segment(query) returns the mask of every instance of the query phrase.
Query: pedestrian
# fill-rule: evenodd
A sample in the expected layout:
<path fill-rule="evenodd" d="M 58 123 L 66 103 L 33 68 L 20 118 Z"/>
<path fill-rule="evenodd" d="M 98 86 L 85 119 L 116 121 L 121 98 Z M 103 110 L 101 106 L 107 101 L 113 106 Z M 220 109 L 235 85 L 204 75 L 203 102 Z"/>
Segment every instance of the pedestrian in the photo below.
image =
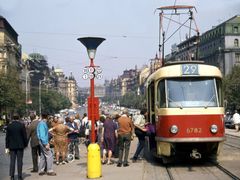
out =
<path fill-rule="evenodd" d="M 82 121 L 82 125 L 86 126 L 88 122 L 88 118 L 87 113 L 84 113 L 83 116 Z"/>
<path fill-rule="evenodd" d="M 115 146 L 113 154 L 114 157 L 117 158 L 119 157 L 119 149 L 118 142 L 118 138 L 116 138 Z M 117 113 L 115 113 L 113 117 L 113 120 L 117 127 L 117 131 L 119 127 L 118 123 L 118 119 L 120 118 L 120 115 Z"/>
<path fill-rule="evenodd" d="M 74 130 L 72 132 L 68 134 L 68 138 L 70 141 L 70 148 L 69 150 L 71 154 L 74 154 L 75 158 L 76 159 L 80 159 L 79 146 L 79 140 L 78 138 L 79 130 L 77 125 L 78 124 L 74 122 L 74 117 L 72 116 L 70 116 L 70 119 L 65 121 L 69 121 L 66 125 L 72 129 Z"/>
<path fill-rule="evenodd" d="M 30 116 L 31 122 L 27 129 L 27 135 L 28 141 L 30 138 L 31 151 L 32 157 L 33 169 L 30 171 L 33 173 L 38 172 L 38 158 L 40 155 L 40 148 L 39 141 L 37 135 L 37 126 L 39 122 L 39 120 L 37 119 L 35 114 L 31 114 Z"/>
<path fill-rule="evenodd" d="M 90 121 L 88 119 L 87 113 L 85 113 L 84 112 L 83 117 L 81 121 L 80 133 L 83 134 L 84 132 L 85 142 L 86 147 L 90 144 L 90 140 L 89 136 L 90 134 L 89 123 Z"/>
<path fill-rule="evenodd" d="M 134 130 L 132 121 L 128 116 L 128 111 L 126 110 L 124 110 L 122 115 L 121 116 L 118 120 L 118 127 L 119 125 L 118 132 L 118 136 L 119 154 L 119 158 L 118 162 L 117 167 L 121 167 L 123 163 L 123 165 L 124 167 L 129 166 L 128 159 L 130 146 L 133 133 Z M 124 160 L 123 157 L 123 155 L 124 156 Z M 123 162 L 122 160 L 123 159 Z"/>
<path fill-rule="evenodd" d="M 49 137 L 48 131 L 49 129 L 47 125 L 47 120 L 48 116 L 46 113 L 42 113 L 42 118 L 38 124 L 37 129 L 37 135 L 39 140 L 41 155 L 40 154 L 39 171 L 39 175 L 41 176 L 45 174 L 49 175 L 50 176 L 55 176 L 56 174 L 53 170 L 53 154 L 50 148 Z"/>
<path fill-rule="evenodd" d="M 235 127 L 236 131 L 239 131 L 240 129 L 240 116 L 237 110 L 235 110 L 235 112 L 233 116 L 233 120 Z"/>
<path fill-rule="evenodd" d="M 19 115 L 18 114 L 14 114 L 13 117 L 13 121 L 7 126 L 6 133 L 5 141 L 6 149 L 6 153 L 9 153 L 10 155 L 10 169 L 9 173 L 10 177 L 11 180 L 14 180 L 15 168 L 15 166 L 16 158 L 17 160 L 18 180 L 22 180 L 23 179 L 22 174 L 23 158 L 24 152 L 24 148 L 27 147 L 28 142 L 27 139 L 27 135 L 25 125 L 19 121 L 20 119 Z"/>
<path fill-rule="evenodd" d="M 102 157 L 102 151 L 104 147 L 104 143 L 102 141 L 103 129 L 103 125 L 105 120 L 105 116 L 101 115 L 98 121 L 96 122 L 97 126 L 97 143 L 98 143 L 100 147 L 101 155 Z"/>
<path fill-rule="evenodd" d="M 136 117 L 135 118 L 134 125 L 135 129 L 134 127 L 135 135 L 136 135 L 138 139 L 138 143 L 137 148 L 132 159 L 132 162 L 136 162 L 138 158 L 139 154 L 140 154 L 144 147 L 145 141 L 145 137 L 147 129 L 145 128 L 146 122 L 145 116 L 144 116 L 146 112 L 146 110 L 141 110 L 140 114 Z"/>
<path fill-rule="evenodd" d="M 81 114 L 76 114 L 75 117 L 74 122 L 77 123 L 78 129 L 80 129 L 81 124 L 80 115 Z"/>
<path fill-rule="evenodd" d="M 58 119 L 58 123 L 53 127 L 50 130 L 49 128 L 49 133 L 51 133 L 53 137 L 54 145 L 54 151 L 56 155 L 56 164 L 59 165 L 60 161 L 60 154 L 62 158 L 62 160 L 61 164 L 66 164 L 67 160 L 66 161 L 66 156 L 68 149 L 68 133 L 73 131 L 73 129 L 72 129 L 66 125 L 63 124 L 64 121 L 60 119 Z"/>
<path fill-rule="evenodd" d="M 107 115 L 103 125 L 101 141 L 104 142 L 104 150 L 106 151 L 103 151 L 103 164 L 107 163 L 109 165 L 114 163 L 111 160 L 112 155 L 114 150 L 116 139 L 118 134 L 117 133 L 117 126 L 115 122 L 113 120 L 110 115 Z M 108 155 L 108 159 L 106 161 L 106 155 Z"/>

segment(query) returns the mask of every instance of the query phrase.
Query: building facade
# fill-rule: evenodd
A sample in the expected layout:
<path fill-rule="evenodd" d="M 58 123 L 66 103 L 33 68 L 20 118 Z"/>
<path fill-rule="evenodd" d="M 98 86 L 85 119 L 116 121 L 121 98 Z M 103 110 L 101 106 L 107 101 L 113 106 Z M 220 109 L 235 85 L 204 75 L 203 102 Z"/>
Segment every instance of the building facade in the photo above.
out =
<path fill-rule="evenodd" d="M 229 74 L 234 65 L 239 64 L 240 64 L 240 16 L 238 15 L 237 15 L 222 23 L 208 31 L 202 34 L 200 38 L 199 51 L 199 59 L 204 61 L 208 64 L 214 65 L 220 68 L 221 72 L 225 75 Z"/>
<path fill-rule="evenodd" d="M 166 60 L 172 61 L 185 60 L 201 60 L 208 64 L 216 66 L 220 69 L 223 75 L 226 75 L 230 73 L 234 65 L 240 64 L 240 16 L 237 15 L 220 24 L 205 32 L 198 38 L 198 36 L 194 36 L 177 45 L 177 49 L 170 54 L 166 56 Z"/>
<path fill-rule="evenodd" d="M 18 35 L 11 25 L 8 22 L 4 17 L 0 16 L 0 72 L 6 73 L 10 68 L 10 67 L 14 69 L 18 72 L 22 71 L 21 70 L 21 46 L 18 42 Z"/>
<path fill-rule="evenodd" d="M 67 96 L 71 102 L 73 107 L 76 107 L 77 105 L 77 91 L 78 93 L 77 85 L 76 81 L 72 74 L 72 72 L 67 81 L 67 91 L 68 95 Z"/>

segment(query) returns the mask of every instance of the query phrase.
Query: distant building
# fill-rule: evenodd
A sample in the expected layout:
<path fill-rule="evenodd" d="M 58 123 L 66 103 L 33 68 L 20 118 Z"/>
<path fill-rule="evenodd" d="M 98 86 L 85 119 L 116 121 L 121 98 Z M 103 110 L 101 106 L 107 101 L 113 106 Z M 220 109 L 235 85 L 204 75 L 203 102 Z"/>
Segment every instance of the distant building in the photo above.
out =
<path fill-rule="evenodd" d="M 182 61 L 186 61 L 197 60 L 198 49 L 197 48 L 197 43 L 199 39 L 199 37 L 197 36 L 192 36 L 181 43 L 177 45 L 177 46 L 178 51 L 177 54 L 175 54 L 175 58 L 178 62 L 179 60 Z"/>
<path fill-rule="evenodd" d="M 138 71 L 136 66 L 135 69 L 125 70 L 121 76 L 120 75 L 121 81 L 121 96 L 123 96 L 128 92 L 137 91 L 137 87 L 139 83 L 138 80 L 139 80 L 138 77 L 139 72 Z"/>
<path fill-rule="evenodd" d="M 67 81 L 67 89 L 68 95 L 67 95 L 73 106 L 73 107 L 76 106 L 77 102 L 77 89 L 78 91 L 77 86 L 77 84 L 75 79 L 72 74 L 72 72 Z"/>
<path fill-rule="evenodd" d="M 11 65 L 11 68 L 16 68 L 16 70 L 20 72 L 21 68 L 21 46 L 18 42 L 18 34 L 4 17 L 0 16 L 0 72 L 7 72 Z"/>
<path fill-rule="evenodd" d="M 161 67 L 162 67 L 162 60 L 158 57 L 157 53 L 155 57 L 156 58 L 150 59 L 150 74 L 151 74 Z"/>
<path fill-rule="evenodd" d="M 54 71 L 57 77 L 57 88 L 58 92 L 65 96 L 66 97 L 68 97 L 68 88 L 67 77 L 65 77 L 65 76 L 62 69 L 58 68 L 55 68 Z"/>
<path fill-rule="evenodd" d="M 144 94 L 145 83 L 147 79 L 150 74 L 150 68 L 146 65 L 145 65 L 140 69 L 139 74 L 139 90 L 141 94 Z"/>
<path fill-rule="evenodd" d="M 240 63 L 240 15 L 236 15 L 228 20 L 214 27 L 210 30 L 202 34 L 200 38 L 199 51 L 199 56 L 200 60 L 203 60 L 208 64 L 214 65 L 220 68 L 221 72 L 225 75 L 229 74 L 231 71 L 233 66 L 235 65 L 239 65 Z"/>
<path fill-rule="evenodd" d="M 191 60 L 195 59 L 204 61 L 207 64 L 213 65 L 218 67 L 221 71 L 224 76 L 230 73 L 234 65 L 240 65 L 240 14 L 233 17 L 222 23 L 203 33 L 200 37 L 200 40 L 196 35 L 190 38 L 177 45 L 177 50 L 173 51 L 165 57 L 167 61 Z"/>
<path fill-rule="evenodd" d="M 65 76 L 62 69 L 58 68 L 57 67 L 54 71 L 57 77 L 56 84 L 57 89 L 59 93 L 60 93 L 69 99 L 73 106 L 74 108 L 77 104 L 77 102 L 78 90 L 77 83 L 75 79 L 72 74 L 68 77 L 65 77 Z"/>
<path fill-rule="evenodd" d="M 99 97 L 100 98 L 104 97 L 106 93 L 105 94 L 106 91 L 105 86 L 101 85 L 96 85 L 94 86 L 95 92 L 95 97 Z"/>

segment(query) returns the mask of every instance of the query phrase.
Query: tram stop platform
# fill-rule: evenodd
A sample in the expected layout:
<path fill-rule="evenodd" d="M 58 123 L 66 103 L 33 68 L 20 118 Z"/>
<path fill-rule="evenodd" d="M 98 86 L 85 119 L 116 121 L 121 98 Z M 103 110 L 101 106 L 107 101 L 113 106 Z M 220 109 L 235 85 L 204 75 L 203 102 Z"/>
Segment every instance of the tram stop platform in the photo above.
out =
<path fill-rule="evenodd" d="M 54 164 L 53 170 L 57 173 L 57 176 L 49 176 L 47 175 L 39 176 L 38 173 L 31 173 L 32 167 L 31 161 L 28 161 L 31 163 L 25 164 L 24 162 L 23 171 L 23 176 L 24 180 L 86 180 L 90 178 L 87 178 L 87 149 L 85 145 L 84 144 L 80 144 L 80 160 L 74 160 L 73 162 L 65 164 L 66 165 L 58 165 Z M 129 156 L 129 166 L 127 167 L 117 167 L 117 162 L 118 158 L 111 158 L 114 160 L 114 164 L 109 165 L 105 164 L 106 165 L 101 165 L 102 171 L 102 177 L 97 178 L 95 179 L 104 180 L 130 180 L 141 179 L 143 171 L 144 165 L 143 161 L 141 160 L 135 163 L 132 163 L 130 159 L 133 155 L 136 149 L 137 143 L 137 138 L 134 138 L 134 139 L 131 144 Z M 29 155 L 30 157 L 30 152 L 28 152 L 24 154 L 25 156 Z"/>

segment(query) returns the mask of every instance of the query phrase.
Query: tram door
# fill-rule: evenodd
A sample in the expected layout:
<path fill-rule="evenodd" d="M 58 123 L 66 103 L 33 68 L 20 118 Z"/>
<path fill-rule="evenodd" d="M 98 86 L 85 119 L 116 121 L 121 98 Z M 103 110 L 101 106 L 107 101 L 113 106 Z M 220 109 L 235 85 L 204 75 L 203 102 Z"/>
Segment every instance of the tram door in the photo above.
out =
<path fill-rule="evenodd" d="M 155 124 L 155 99 L 154 86 L 154 82 L 151 82 L 149 86 L 148 87 L 148 108 L 149 112 L 148 114 L 148 118 L 152 124 Z"/>

